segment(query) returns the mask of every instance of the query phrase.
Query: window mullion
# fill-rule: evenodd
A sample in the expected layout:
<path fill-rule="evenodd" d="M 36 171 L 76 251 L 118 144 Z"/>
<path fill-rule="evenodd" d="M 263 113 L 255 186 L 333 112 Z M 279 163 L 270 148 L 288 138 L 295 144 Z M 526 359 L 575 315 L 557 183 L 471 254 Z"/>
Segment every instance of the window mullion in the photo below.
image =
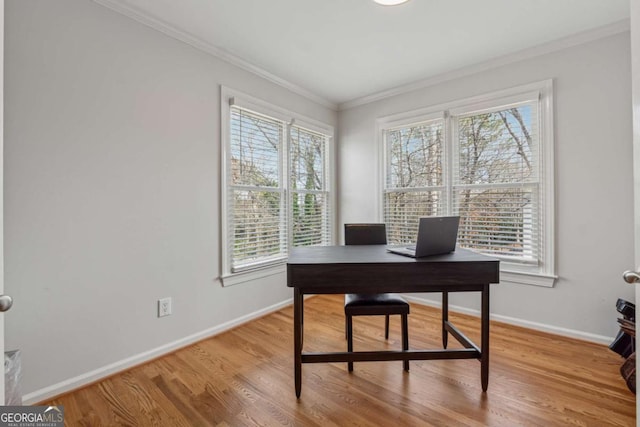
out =
<path fill-rule="evenodd" d="M 282 199 L 282 207 L 281 212 L 285 213 L 281 217 L 281 241 L 283 244 L 283 253 L 288 254 L 289 250 L 293 245 L 292 241 L 293 237 L 292 222 L 293 224 L 291 208 L 292 205 L 291 200 L 292 194 L 290 190 L 290 175 L 289 171 L 291 167 L 290 163 L 291 159 L 291 123 L 283 123 L 285 132 L 280 162 L 281 168 L 281 180 L 283 187 L 284 196 Z"/>
<path fill-rule="evenodd" d="M 445 169 L 445 175 L 444 184 L 446 188 L 446 215 L 453 215 L 453 192 L 452 188 L 454 169 L 454 161 L 457 166 L 457 160 L 455 146 L 455 139 L 454 139 L 451 116 L 448 112 L 444 112 L 444 143 L 446 156 L 444 161 Z"/>

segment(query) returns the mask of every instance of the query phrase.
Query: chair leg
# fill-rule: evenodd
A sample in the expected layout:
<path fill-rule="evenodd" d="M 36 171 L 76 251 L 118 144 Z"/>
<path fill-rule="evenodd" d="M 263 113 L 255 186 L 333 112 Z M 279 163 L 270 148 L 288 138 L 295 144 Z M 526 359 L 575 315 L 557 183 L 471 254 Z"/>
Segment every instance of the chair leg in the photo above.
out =
<path fill-rule="evenodd" d="M 388 341 L 389 335 L 389 315 L 385 315 L 385 339 L 387 339 Z"/>
<path fill-rule="evenodd" d="M 348 339 L 348 334 L 347 330 L 348 326 L 348 322 L 347 317 L 348 317 L 345 313 L 345 339 Z"/>
<path fill-rule="evenodd" d="M 408 317 L 405 313 L 402 316 L 402 332 L 403 350 L 405 351 L 409 350 L 408 327 Z M 409 362 L 410 361 L 407 360 L 403 361 L 404 369 L 405 371 L 409 371 Z"/>
<path fill-rule="evenodd" d="M 348 352 L 352 352 L 353 350 L 353 339 L 352 316 L 346 316 L 347 328 L 346 326 L 347 336 Z M 353 362 L 348 362 L 348 371 L 351 372 L 353 371 Z"/>

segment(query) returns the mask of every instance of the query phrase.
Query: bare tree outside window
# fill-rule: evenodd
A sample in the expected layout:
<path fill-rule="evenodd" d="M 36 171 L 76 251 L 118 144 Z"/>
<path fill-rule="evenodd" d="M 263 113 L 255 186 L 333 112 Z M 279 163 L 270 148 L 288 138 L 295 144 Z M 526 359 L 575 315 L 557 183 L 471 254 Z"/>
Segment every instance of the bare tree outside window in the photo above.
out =
<path fill-rule="evenodd" d="M 279 158 L 283 143 L 284 127 L 277 121 L 238 109 L 232 109 L 231 120 L 231 142 L 230 146 L 231 156 L 231 175 L 233 228 L 229 231 L 233 234 L 233 268 L 241 263 L 276 255 L 282 251 L 280 234 L 284 233 L 282 215 L 283 200 L 280 165 Z"/>
<path fill-rule="evenodd" d="M 229 136 L 229 152 L 227 156 L 227 234 L 230 270 L 234 272 L 261 264 L 285 260 L 290 246 L 328 245 L 331 241 L 331 232 L 327 167 L 328 136 L 232 105 L 230 109 Z"/>
<path fill-rule="evenodd" d="M 328 207 L 328 193 L 326 188 L 325 169 L 324 165 L 326 144 L 327 137 L 298 127 L 292 127 L 290 145 L 290 183 L 292 214 L 293 246 L 308 246 L 328 244 L 329 240 Z"/>
<path fill-rule="evenodd" d="M 457 215 L 461 217 L 458 245 L 523 263 L 536 263 L 540 253 L 539 152 L 537 106 L 535 102 L 525 102 L 479 113 L 470 113 L 403 126 L 383 130 L 386 156 L 384 200 L 384 216 L 391 244 L 403 244 L 415 241 L 419 217 L 442 215 Z M 446 136 L 444 129 L 449 122 L 452 137 Z M 451 152 L 452 159 L 445 158 Z"/>
<path fill-rule="evenodd" d="M 436 215 L 443 212 L 445 200 L 443 169 L 443 153 L 444 149 L 443 124 L 440 120 L 386 131 L 385 138 L 387 145 L 387 175 L 384 205 L 384 213 L 387 226 L 389 243 L 397 244 L 413 242 L 417 233 L 417 224 L 420 217 Z"/>
<path fill-rule="evenodd" d="M 461 217 L 459 236 L 459 245 L 487 253 L 518 259 L 522 262 L 531 262 L 538 248 L 534 247 L 538 239 L 533 234 L 537 233 L 538 201 L 538 170 L 533 165 L 537 164 L 538 148 L 532 132 L 535 118 L 535 111 L 530 103 L 498 111 L 457 117 L 457 172 L 453 184 L 454 209 Z"/>

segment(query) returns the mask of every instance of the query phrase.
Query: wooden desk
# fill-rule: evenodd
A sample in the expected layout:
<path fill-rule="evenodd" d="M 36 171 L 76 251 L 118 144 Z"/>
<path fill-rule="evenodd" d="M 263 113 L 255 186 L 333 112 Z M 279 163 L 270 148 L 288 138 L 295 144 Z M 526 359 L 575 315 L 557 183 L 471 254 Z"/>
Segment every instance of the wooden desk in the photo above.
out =
<path fill-rule="evenodd" d="M 301 395 L 301 363 L 452 359 L 478 359 L 481 363 L 481 380 L 483 392 L 487 390 L 489 369 L 489 284 L 499 282 L 499 260 L 458 248 L 454 253 L 416 259 L 388 253 L 383 245 L 355 245 L 294 248 L 290 254 L 287 266 L 287 286 L 294 288 L 294 368 L 296 397 Z M 303 353 L 303 298 L 305 294 L 386 293 L 398 293 L 421 292 L 442 292 L 442 327 L 443 349 L 435 350 L 380 351 L 315 353 Z M 481 348 L 472 342 L 448 320 L 448 292 L 481 292 Z M 446 350 L 449 334 L 462 344 L 464 349 Z"/>

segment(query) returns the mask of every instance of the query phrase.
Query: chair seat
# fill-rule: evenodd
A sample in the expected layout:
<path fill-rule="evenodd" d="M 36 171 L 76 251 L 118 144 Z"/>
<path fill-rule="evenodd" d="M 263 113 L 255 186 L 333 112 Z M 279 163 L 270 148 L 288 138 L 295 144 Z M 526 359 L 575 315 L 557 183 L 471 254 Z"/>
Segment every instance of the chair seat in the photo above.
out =
<path fill-rule="evenodd" d="M 404 298 L 396 294 L 345 294 L 345 313 L 352 316 L 363 315 L 378 315 L 401 314 L 409 314 L 409 305 Z"/>

